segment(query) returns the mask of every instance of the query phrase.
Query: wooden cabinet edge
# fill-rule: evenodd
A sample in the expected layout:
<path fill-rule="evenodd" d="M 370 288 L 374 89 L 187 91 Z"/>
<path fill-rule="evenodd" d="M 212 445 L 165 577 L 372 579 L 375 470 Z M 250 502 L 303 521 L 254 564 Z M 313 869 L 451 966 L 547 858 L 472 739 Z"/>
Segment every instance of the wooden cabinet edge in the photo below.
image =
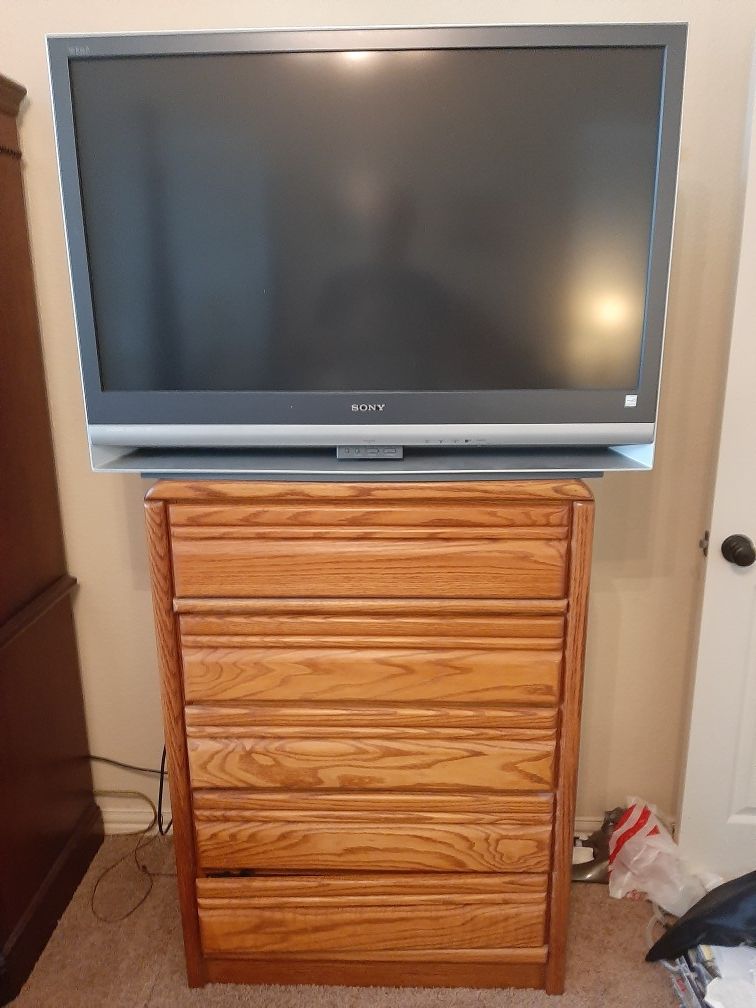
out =
<path fill-rule="evenodd" d="M 592 492 L 583 481 L 576 479 L 544 480 L 518 480 L 454 482 L 390 482 L 370 483 L 308 482 L 202 481 L 160 480 L 149 489 L 146 496 L 148 501 L 220 503 L 278 501 L 344 502 L 387 501 L 398 500 L 406 504 L 420 504 L 452 500 L 485 502 L 495 501 L 504 502 L 512 499 L 538 501 L 593 501 Z"/>
<path fill-rule="evenodd" d="M 559 994 L 564 992 L 566 961 L 566 943 L 571 877 L 571 857 L 579 749 L 586 625 L 592 549 L 594 505 L 591 500 L 574 502 L 569 556 L 570 560 L 567 617 L 561 725 L 557 750 L 556 789 L 557 798 L 555 811 L 551 890 L 548 924 L 548 941 L 549 953 L 546 969 L 546 993 Z"/>
<path fill-rule="evenodd" d="M 0 974 L 0 1005 L 8 1004 L 16 998 L 22 989 L 87 871 L 104 838 L 102 813 L 90 795 L 88 801 L 68 838 L 15 928 L 2 946 L 0 955 L 3 968 Z"/>
<path fill-rule="evenodd" d="M 158 661 L 160 671 L 162 700 L 173 819 L 178 891 L 183 929 L 187 976 L 190 987 L 203 986 L 206 982 L 206 973 L 201 946 L 196 898 L 196 861 L 192 805 L 187 752 L 183 724 L 184 701 L 177 619 L 173 611 L 173 579 L 167 507 L 163 502 L 149 499 L 145 505 L 145 513 Z"/>
<path fill-rule="evenodd" d="M 4 647 L 38 620 L 62 599 L 73 592 L 77 585 L 76 579 L 67 573 L 60 576 L 39 594 L 32 599 L 0 626 L 0 648 Z"/>
<path fill-rule="evenodd" d="M 21 157 L 17 123 L 17 117 L 26 92 L 24 87 L 8 78 L 0 75 L 0 155 L 19 161 Z"/>
<path fill-rule="evenodd" d="M 10 78 L 0 75 L 0 113 L 11 116 L 15 118 L 19 112 L 20 106 L 27 92 L 25 87 Z"/>

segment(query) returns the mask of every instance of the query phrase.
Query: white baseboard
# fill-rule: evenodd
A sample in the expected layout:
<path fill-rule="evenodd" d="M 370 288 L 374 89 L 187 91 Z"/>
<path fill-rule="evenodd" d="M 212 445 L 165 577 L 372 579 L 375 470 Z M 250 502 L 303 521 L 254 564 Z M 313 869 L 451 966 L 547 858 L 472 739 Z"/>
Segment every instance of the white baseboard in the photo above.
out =
<path fill-rule="evenodd" d="M 113 835 L 134 834 L 145 831 L 152 821 L 153 815 L 152 811 L 146 803 L 137 798 L 123 797 L 96 797 L 97 803 L 101 810 L 105 835 Z M 171 815 L 170 807 L 163 803 L 163 818 L 165 822 L 170 821 Z"/>
<path fill-rule="evenodd" d="M 591 834 L 596 830 L 600 828 L 603 822 L 603 816 L 599 817 L 576 817 L 574 821 L 574 828 L 573 832 L 576 834 L 581 833 Z"/>

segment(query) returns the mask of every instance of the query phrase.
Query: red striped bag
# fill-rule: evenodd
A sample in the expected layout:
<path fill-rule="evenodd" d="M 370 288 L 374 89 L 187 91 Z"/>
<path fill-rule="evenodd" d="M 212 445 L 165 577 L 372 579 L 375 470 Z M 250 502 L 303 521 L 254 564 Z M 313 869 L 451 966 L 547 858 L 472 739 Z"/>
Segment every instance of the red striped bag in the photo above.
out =
<path fill-rule="evenodd" d="M 680 916 L 705 894 L 705 889 L 700 879 L 693 875 L 680 857 L 676 844 L 656 813 L 655 807 L 638 798 L 629 798 L 627 810 L 616 826 L 609 843 L 609 894 L 617 898 L 640 898 L 644 895 L 670 913 Z"/>

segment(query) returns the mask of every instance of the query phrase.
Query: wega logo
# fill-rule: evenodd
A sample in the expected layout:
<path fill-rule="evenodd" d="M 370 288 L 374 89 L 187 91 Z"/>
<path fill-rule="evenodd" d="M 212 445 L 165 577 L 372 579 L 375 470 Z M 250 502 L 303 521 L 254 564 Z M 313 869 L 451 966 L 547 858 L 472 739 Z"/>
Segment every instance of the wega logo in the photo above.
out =
<path fill-rule="evenodd" d="M 369 412 L 382 412 L 385 408 L 385 403 L 351 403 L 351 410 L 354 412 L 360 412 L 364 413 Z"/>

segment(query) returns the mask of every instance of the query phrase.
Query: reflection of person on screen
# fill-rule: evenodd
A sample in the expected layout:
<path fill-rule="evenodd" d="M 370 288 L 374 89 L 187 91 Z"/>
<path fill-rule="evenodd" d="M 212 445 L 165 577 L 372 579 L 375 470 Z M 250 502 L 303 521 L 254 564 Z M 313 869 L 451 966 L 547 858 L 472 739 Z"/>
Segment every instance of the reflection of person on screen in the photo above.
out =
<path fill-rule="evenodd" d="M 507 351 L 506 340 L 483 310 L 441 280 L 407 262 L 413 233 L 417 227 L 415 207 L 406 193 L 395 192 L 375 201 L 371 215 L 371 255 L 367 261 L 338 273 L 324 285 L 316 310 L 312 345 L 313 358 L 308 364 L 319 388 L 342 389 L 436 389 L 495 388 L 502 379 L 511 387 L 518 387 L 517 371 L 525 364 Z"/>

